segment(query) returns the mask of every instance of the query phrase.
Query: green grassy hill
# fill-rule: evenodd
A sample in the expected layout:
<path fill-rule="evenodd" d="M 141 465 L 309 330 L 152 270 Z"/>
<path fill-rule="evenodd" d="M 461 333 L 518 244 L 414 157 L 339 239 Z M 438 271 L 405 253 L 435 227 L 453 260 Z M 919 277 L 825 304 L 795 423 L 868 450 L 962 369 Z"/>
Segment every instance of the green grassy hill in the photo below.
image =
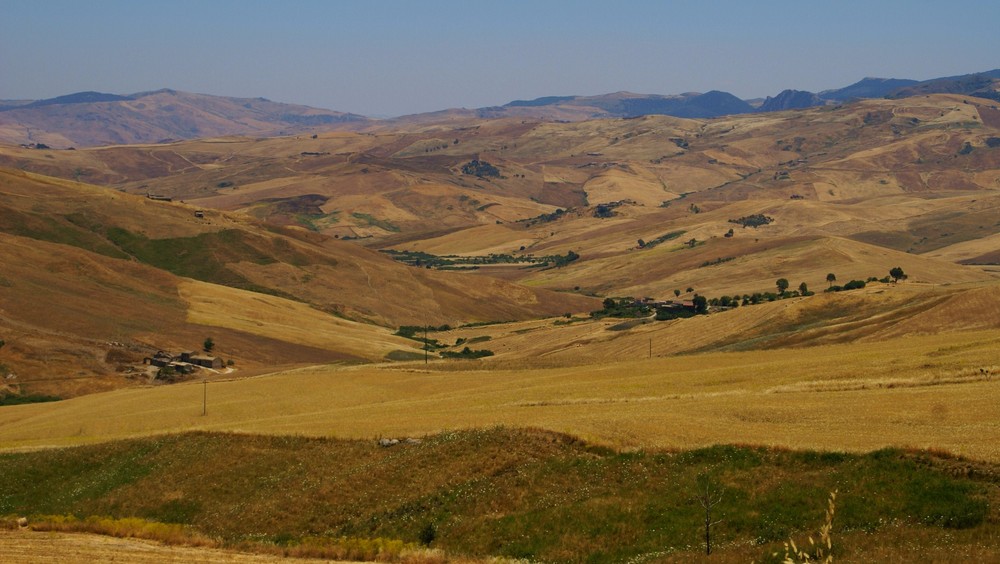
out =
<path fill-rule="evenodd" d="M 971 553 L 996 559 L 996 538 L 997 467 L 922 453 L 887 450 L 864 455 L 787 451 L 728 446 L 681 452 L 656 451 L 620 453 L 582 443 L 572 437 L 537 431 L 498 428 L 427 436 L 418 443 L 381 447 L 375 442 L 199 433 L 67 449 L 0 455 L 0 469 L 5 477 L 0 514 L 132 517 L 184 525 L 229 544 L 258 543 L 289 548 L 342 538 L 395 539 L 442 549 L 450 556 L 500 556 L 562 562 L 599 561 L 657 561 L 695 558 L 704 549 L 704 511 L 698 501 L 699 483 L 722 495 L 712 518 L 722 520 L 711 529 L 716 557 L 728 561 L 778 561 L 770 555 L 792 536 L 802 543 L 822 524 L 828 493 L 837 490 L 832 549 L 838 561 L 864 560 L 888 553 L 876 547 L 884 540 L 904 534 L 910 541 L 892 549 L 893 558 L 922 560 Z"/>

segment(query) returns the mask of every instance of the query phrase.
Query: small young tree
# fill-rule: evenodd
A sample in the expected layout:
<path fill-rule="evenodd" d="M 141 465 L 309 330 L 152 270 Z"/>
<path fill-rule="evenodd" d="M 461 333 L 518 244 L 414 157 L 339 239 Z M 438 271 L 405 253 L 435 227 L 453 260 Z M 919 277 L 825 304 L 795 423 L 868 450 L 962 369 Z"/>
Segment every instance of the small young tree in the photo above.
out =
<path fill-rule="evenodd" d="M 696 496 L 698 501 L 705 511 L 704 518 L 704 535 L 706 555 L 711 555 L 711 531 L 712 527 L 720 523 L 722 519 L 717 519 L 713 521 L 713 511 L 718 504 L 722 502 L 723 491 L 722 487 L 711 477 L 705 474 L 699 474 L 697 477 L 697 492 Z"/>
<path fill-rule="evenodd" d="M 207 337 L 203 343 L 203 350 L 207 353 L 211 353 L 215 345 L 214 341 L 211 337 Z"/>
<path fill-rule="evenodd" d="M 833 283 L 838 279 L 834 273 L 828 273 L 826 277 L 826 281 L 827 281 L 830 287 L 832 287 Z"/>
<path fill-rule="evenodd" d="M 778 290 L 779 295 L 784 293 L 789 287 L 789 283 L 787 279 L 783 278 L 779 278 L 776 282 L 776 286 Z"/>

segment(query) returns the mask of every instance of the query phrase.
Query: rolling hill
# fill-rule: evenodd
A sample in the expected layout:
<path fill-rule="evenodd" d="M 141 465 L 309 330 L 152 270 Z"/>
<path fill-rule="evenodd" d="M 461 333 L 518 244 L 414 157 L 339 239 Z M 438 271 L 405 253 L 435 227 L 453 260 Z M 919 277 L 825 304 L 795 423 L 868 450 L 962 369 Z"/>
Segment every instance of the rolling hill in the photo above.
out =
<path fill-rule="evenodd" d="M 79 261 L 142 264 L 146 276 L 168 276 L 163 297 L 186 313 L 153 316 L 312 348 L 346 361 L 372 361 L 409 348 L 366 325 L 341 327 L 336 317 L 386 327 L 514 321 L 593 312 L 604 297 L 717 298 L 773 291 L 778 277 L 820 292 L 831 272 L 841 281 L 880 279 L 898 265 L 908 274 L 904 299 L 883 300 L 878 289 L 858 295 L 886 320 L 905 320 L 948 299 L 938 288 L 989 288 L 996 280 L 995 240 L 1000 234 L 1000 146 L 1000 113 L 985 100 L 949 94 L 898 100 L 867 100 L 848 105 L 700 120 L 658 116 L 559 123 L 514 119 L 475 119 L 281 138 L 224 137 L 159 145 L 137 145 L 68 150 L 3 147 L 4 213 L 0 223 L 7 236 L 63 245 L 47 255 L 85 253 Z M 795 337 L 798 316 L 781 317 L 791 302 L 782 301 L 730 315 L 678 350 L 834 342 L 907 332 L 847 316 L 825 296 L 807 299 L 798 317 L 814 319 L 814 332 Z M 458 337 L 491 336 L 497 359 L 570 362 L 611 357 L 662 331 L 665 339 L 680 342 L 667 324 L 608 332 L 607 324 L 571 322 L 517 339 L 500 331 Z M 69 311 L 84 310 L 68 291 L 48 301 Z M 323 319 L 327 330 L 301 331 L 295 317 Z M 954 327 L 993 329 L 987 318 L 972 318 Z M 911 325 L 945 330 L 953 324 L 940 318 Z M 102 340 L 118 341 L 106 320 Z M 774 307 L 774 324 L 756 326 L 758 315 L 770 319 Z M 107 265 L 75 273 L 115 270 Z M 20 309 L 15 320 L 23 322 L 30 312 Z M 274 352 L 274 363 L 293 360 Z"/>
<path fill-rule="evenodd" d="M 838 559 L 903 559 L 995 559 L 998 496 L 997 349 L 1000 337 L 1000 114 L 992 100 L 950 93 L 709 118 L 643 117 L 581 119 L 595 108 L 560 97 L 523 103 L 512 114 L 468 111 L 278 138 L 223 136 L 178 142 L 69 149 L 0 145 L 0 400 L 35 404 L 0 406 L 0 463 L 14 493 L 0 497 L 0 528 L 18 526 L 3 514 L 32 514 L 32 525 L 82 530 L 185 531 L 255 550 L 345 558 L 342 547 L 423 541 L 416 562 L 451 556 L 690 561 L 701 546 L 693 533 L 702 509 L 686 491 L 710 474 L 728 495 L 718 554 L 741 562 L 772 554 L 788 536 L 808 534 L 804 507 L 838 487 Z M 158 350 L 192 350 L 209 337 L 232 366 L 185 377 L 146 371 L 140 361 Z M 624 95 L 598 102 L 621 110 L 653 102 Z M 133 103 L 94 94 L 80 97 L 79 105 Z M 563 124 L 542 118 L 551 108 L 575 117 Z M 776 106 L 798 106 L 791 94 Z"/>
<path fill-rule="evenodd" d="M 688 120 L 663 116 L 565 123 L 505 119 L 469 121 L 365 133 L 337 132 L 310 138 L 254 139 L 226 138 L 153 146 L 127 146 L 72 151 L 0 150 L 0 163 L 46 174 L 86 180 L 138 194 L 158 193 L 201 206 L 241 212 L 278 226 L 296 227 L 378 249 L 476 257 L 498 254 L 525 260 L 578 253 L 581 259 L 563 268 L 541 271 L 508 264 L 480 264 L 480 272 L 559 289 L 606 295 L 624 291 L 661 295 L 680 285 L 709 292 L 758 291 L 771 287 L 774 277 L 797 277 L 818 288 L 832 267 L 849 276 L 880 276 L 897 262 L 928 283 L 991 279 L 988 265 L 968 267 L 961 261 L 989 263 L 990 237 L 1000 232 L 996 220 L 1000 163 L 1000 112 L 983 99 L 946 95 L 900 100 L 868 100 L 849 105 L 706 120 Z M 927 253 L 962 244 L 960 260 L 938 261 Z M 468 174 L 462 170 L 473 161 L 490 163 L 496 174 Z M 637 244 L 678 233 L 654 248 Z M 766 217 L 767 223 L 745 228 L 741 220 Z"/>
<path fill-rule="evenodd" d="M 108 189 L 15 171 L 0 170 L 0 233 L 5 251 L 0 259 L 0 322 L 6 342 L 0 361 L 18 378 L 5 381 L 10 384 L 30 381 L 33 392 L 72 395 L 130 384 L 127 375 L 114 372 L 162 349 L 183 350 L 193 348 L 209 334 L 220 344 L 219 353 L 236 360 L 246 374 L 267 366 L 324 362 L 367 362 L 383 360 L 394 352 L 418 357 L 414 341 L 392 336 L 392 326 L 422 323 L 452 323 L 527 318 L 589 308 L 594 299 L 527 288 L 483 277 L 411 269 L 367 249 L 297 229 L 266 228 L 255 221 L 210 211 L 197 218 L 192 207 L 119 193 Z"/>

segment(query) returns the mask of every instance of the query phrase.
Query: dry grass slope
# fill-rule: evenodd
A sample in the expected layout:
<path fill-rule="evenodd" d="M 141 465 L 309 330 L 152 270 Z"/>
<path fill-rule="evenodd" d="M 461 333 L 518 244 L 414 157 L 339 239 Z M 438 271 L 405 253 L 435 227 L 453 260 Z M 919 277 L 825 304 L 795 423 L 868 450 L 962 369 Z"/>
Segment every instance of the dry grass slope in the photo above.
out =
<path fill-rule="evenodd" d="M 56 403 L 8 407 L 0 412 L 0 445 L 9 449 L 74 444 L 197 429 L 345 437 L 414 436 L 446 430 L 502 425 L 540 427 L 623 448 L 689 448 L 721 443 L 740 443 L 829 450 L 867 451 L 888 446 L 936 448 L 984 460 L 1000 461 L 998 426 L 995 420 L 998 380 L 995 353 L 1000 335 L 995 331 L 898 338 L 890 341 L 733 353 L 712 353 L 561 368 L 532 369 L 517 361 L 515 370 L 496 364 L 485 370 L 455 362 L 405 367 L 313 367 L 246 380 L 215 382 L 208 387 L 208 416 L 201 416 L 202 386 L 191 385 L 115 391 Z"/>

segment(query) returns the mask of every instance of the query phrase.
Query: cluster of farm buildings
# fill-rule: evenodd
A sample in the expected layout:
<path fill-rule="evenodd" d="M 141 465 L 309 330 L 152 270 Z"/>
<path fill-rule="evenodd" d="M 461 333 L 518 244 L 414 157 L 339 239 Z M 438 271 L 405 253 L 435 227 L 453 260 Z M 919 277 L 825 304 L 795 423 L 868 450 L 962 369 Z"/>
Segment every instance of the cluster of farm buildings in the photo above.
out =
<path fill-rule="evenodd" d="M 163 368 L 170 367 L 174 369 L 179 373 L 190 373 L 199 368 L 204 368 L 219 369 L 223 368 L 224 364 L 221 358 L 206 354 L 201 354 L 194 351 L 185 351 L 176 355 L 163 351 L 159 351 L 152 356 L 144 358 L 143 364 Z"/>

